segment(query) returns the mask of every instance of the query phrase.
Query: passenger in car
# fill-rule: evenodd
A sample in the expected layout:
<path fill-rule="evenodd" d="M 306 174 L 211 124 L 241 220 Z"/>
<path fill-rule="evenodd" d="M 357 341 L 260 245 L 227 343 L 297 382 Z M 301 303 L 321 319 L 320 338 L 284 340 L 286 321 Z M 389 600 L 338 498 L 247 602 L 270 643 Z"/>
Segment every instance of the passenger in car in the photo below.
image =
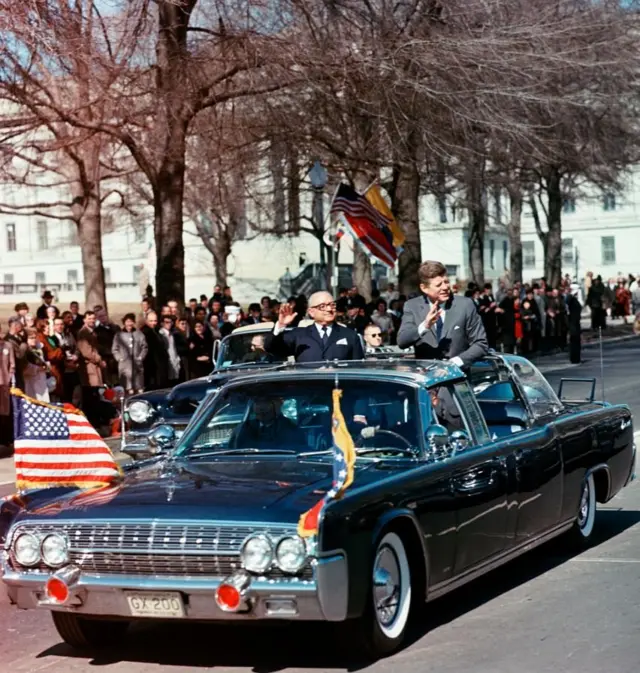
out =
<path fill-rule="evenodd" d="M 450 434 L 457 430 L 464 430 L 465 428 L 460 412 L 456 404 L 451 391 L 447 386 L 439 386 L 429 390 L 431 400 L 433 408 L 438 424 L 444 426 Z"/>

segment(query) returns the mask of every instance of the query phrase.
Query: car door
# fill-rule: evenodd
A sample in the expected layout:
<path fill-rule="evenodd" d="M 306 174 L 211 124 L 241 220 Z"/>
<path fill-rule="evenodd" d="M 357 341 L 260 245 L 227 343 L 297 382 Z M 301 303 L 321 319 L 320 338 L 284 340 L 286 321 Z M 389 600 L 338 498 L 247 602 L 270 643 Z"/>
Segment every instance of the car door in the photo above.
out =
<path fill-rule="evenodd" d="M 515 544 L 523 544 L 550 529 L 561 521 L 563 501 L 563 459 L 562 442 L 569 439 L 564 432 L 559 434 L 557 424 L 563 407 L 550 385 L 533 365 L 522 357 L 510 356 L 508 362 L 517 362 L 518 366 L 510 370 L 513 381 L 525 405 L 529 419 L 528 428 L 513 436 L 518 502 Z M 500 367 L 509 368 L 504 363 Z"/>
<path fill-rule="evenodd" d="M 454 397 L 461 411 L 471 442 L 469 448 L 454 456 L 451 465 L 450 488 L 455 500 L 456 516 L 456 550 L 454 574 L 458 575 L 502 552 L 511 543 L 513 536 L 513 527 L 508 515 L 509 503 L 513 496 L 513 479 L 510 473 L 511 455 L 515 447 L 504 439 L 492 440 L 469 384 L 465 381 L 454 385 Z"/>

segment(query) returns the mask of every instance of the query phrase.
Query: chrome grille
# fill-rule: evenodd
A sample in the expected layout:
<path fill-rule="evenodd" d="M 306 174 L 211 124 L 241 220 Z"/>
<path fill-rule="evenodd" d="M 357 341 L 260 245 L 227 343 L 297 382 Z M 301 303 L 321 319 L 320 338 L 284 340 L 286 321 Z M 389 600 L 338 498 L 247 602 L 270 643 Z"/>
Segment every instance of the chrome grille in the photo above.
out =
<path fill-rule="evenodd" d="M 104 522 L 84 523 L 19 524 L 12 534 L 12 540 L 22 532 L 30 532 L 42 536 L 52 532 L 64 533 L 68 537 L 71 561 L 88 573 L 101 575 L 110 574 L 124 574 L 166 576 L 225 576 L 240 568 L 239 556 L 242 543 L 252 533 L 267 533 L 275 540 L 284 535 L 294 535 L 296 530 L 285 526 L 260 526 L 170 522 L 129 522 L 119 523 Z M 308 565 L 296 576 L 306 579 L 312 578 L 312 568 Z M 275 568 L 268 573 L 269 578 L 292 577 Z M 46 565 L 33 570 L 47 571 Z"/>

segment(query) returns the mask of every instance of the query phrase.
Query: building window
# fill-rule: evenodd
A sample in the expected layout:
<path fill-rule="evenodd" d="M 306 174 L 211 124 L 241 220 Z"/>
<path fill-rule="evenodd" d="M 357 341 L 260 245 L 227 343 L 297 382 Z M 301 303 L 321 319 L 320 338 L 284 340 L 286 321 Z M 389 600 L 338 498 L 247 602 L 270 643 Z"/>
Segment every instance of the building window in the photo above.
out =
<path fill-rule="evenodd" d="M 440 223 L 447 223 L 447 213 L 446 196 L 443 195 L 438 197 L 439 219 Z"/>
<path fill-rule="evenodd" d="M 73 222 L 69 223 L 68 240 L 68 246 L 79 246 L 79 240 L 78 229 L 76 223 Z"/>
<path fill-rule="evenodd" d="M 572 197 L 568 197 L 563 200 L 563 212 L 566 214 L 575 213 L 576 207 L 576 199 Z"/>
<path fill-rule="evenodd" d="M 611 192 L 608 192 L 603 195 L 603 207 L 605 211 L 612 211 L 616 209 L 616 199 L 615 194 Z"/>
<path fill-rule="evenodd" d="M 139 283 L 141 277 L 143 266 L 144 265 L 135 265 L 133 268 L 133 280 L 136 284 Z"/>
<path fill-rule="evenodd" d="M 37 228 L 37 242 L 39 251 L 43 251 L 48 250 L 49 246 L 48 237 L 48 222 L 45 220 L 40 220 L 36 222 Z"/>
<path fill-rule="evenodd" d="M 35 275 L 35 282 L 38 287 L 45 285 L 46 281 L 46 276 L 45 272 L 36 272 Z"/>
<path fill-rule="evenodd" d="M 490 246 L 490 267 L 491 269 L 495 269 L 495 240 L 492 239 L 491 238 L 489 242 Z"/>
<path fill-rule="evenodd" d="M 500 186 L 496 186 L 493 191 L 493 195 L 495 210 L 495 218 L 498 225 L 502 225 L 502 190 Z"/>
<path fill-rule="evenodd" d="M 574 263 L 574 253 L 573 238 L 567 238 L 562 240 L 562 263 L 569 265 Z"/>
<path fill-rule="evenodd" d="M 74 269 L 71 269 L 67 270 L 67 284 L 73 287 L 77 286 L 78 282 L 78 271 Z"/>
<path fill-rule="evenodd" d="M 6 225 L 7 247 L 7 251 L 16 251 L 17 248 L 16 243 L 16 232 L 14 223 L 7 223 Z"/>
<path fill-rule="evenodd" d="M 508 261 L 508 242 L 505 240 L 503 240 L 502 253 L 503 251 L 503 267 L 505 270 L 509 268 Z"/>
<path fill-rule="evenodd" d="M 111 283 L 111 269 L 105 266 L 104 270 L 104 274 L 105 284 L 107 284 Z"/>
<path fill-rule="evenodd" d="M 522 241 L 523 267 L 526 268 L 534 268 L 536 263 L 535 258 L 535 245 L 534 241 Z"/>
<path fill-rule="evenodd" d="M 615 236 L 602 236 L 601 239 L 602 264 L 605 265 L 615 264 L 616 260 L 615 243 Z"/>
<path fill-rule="evenodd" d="M 456 265 L 445 265 L 447 273 L 448 276 L 452 278 L 457 278 L 458 272 L 458 266 Z"/>

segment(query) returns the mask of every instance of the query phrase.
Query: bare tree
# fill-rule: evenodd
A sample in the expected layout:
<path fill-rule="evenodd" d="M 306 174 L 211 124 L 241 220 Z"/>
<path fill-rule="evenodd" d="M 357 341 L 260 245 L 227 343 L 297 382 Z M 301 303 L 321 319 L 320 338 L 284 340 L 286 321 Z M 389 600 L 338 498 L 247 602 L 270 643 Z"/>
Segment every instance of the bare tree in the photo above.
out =
<path fill-rule="evenodd" d="M 103 18 L 92 0 L 80 1 L 74 5 L 34 1 L 17 4 L 0 2 L 0 102 L 4 108 L 0 121 L 1 133 L 2 179 L 30 189 L 21 191 L 30 195 L 32 200 L 0 204 L 1 210 L 71 221 L 76 225 L 81 249 L 86 303 L 106 305 L 101 233 L 102 202 L 112 195 L 112 189 L 103 190 L 103 185 L 126 172 L 127 168 L 119 158 L 110 137 L 89 127 L 106 114 L 106 105 L 101 96 L 103 88 L 111 85 L 115 77 L 114 70 L 128 65 L 135 32 L 130 32 L 127 26 L 136 20 L 136 12 L 126 12 L 111 23 Z M 87 123 L 87 128 L 66 122 L 61 112 L 71 111 Z M 106 74 L 102 66 L 105 60 L 110 64 Z M 43 192 L 50 194 L 50 198 L 41 198 Z"/>

